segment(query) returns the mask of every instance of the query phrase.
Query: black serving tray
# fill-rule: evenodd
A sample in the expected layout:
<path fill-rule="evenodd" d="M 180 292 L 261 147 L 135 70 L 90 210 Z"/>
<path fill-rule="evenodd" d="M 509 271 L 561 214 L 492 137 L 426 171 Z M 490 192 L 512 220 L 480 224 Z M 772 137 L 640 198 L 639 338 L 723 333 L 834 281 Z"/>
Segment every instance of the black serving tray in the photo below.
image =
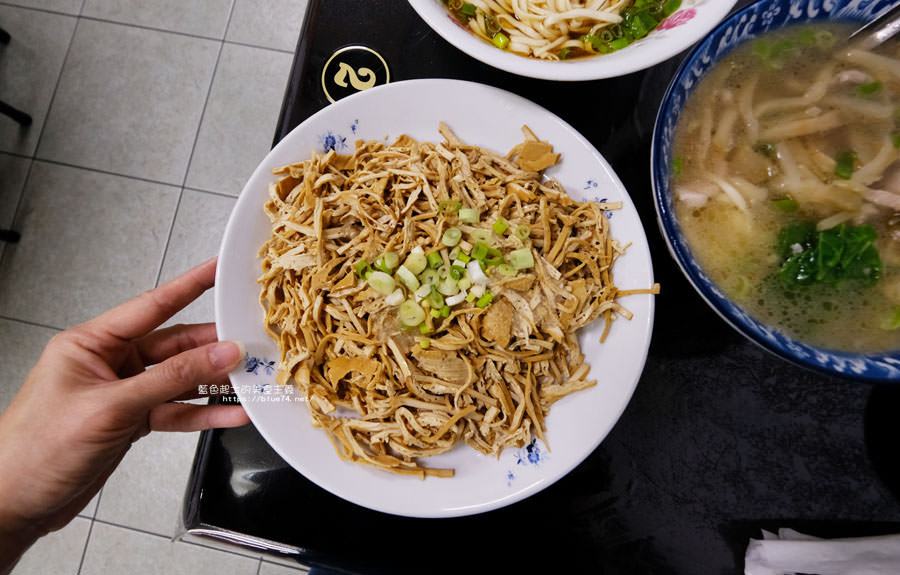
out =
<path fill-rule="evenodd" d="M 380 53 L 393 81 L 429 77 L 459 78 L 494 85 L 530 98 L 568 121 L 600 150 L 626 185 L 645 226 L 662 292 L 657 298 L 655 329 L 646 367 L 629 407 L 602 445 L 566 477 L 535 496 L 502 509 L 470 517 L 434 520 L 404 518 L 367 510 L 336 497 L 309 482 L 275 454 L 253 427 L 205 432 L 201 436 L 184 505 L 185 530 L 290 554 L 302 563 L 352 573 L 530 572 L 653 574 L 727 574 L 743 572 L 743 555 L 749 538 L 760 536 L 760 528 L 792 527 L 818 536 L 857 536 L 900 531 L 899 475 L 893 445 L 899 433 L 900 390 L 827 377 L 790 365 L 751 344 L 715 315 L 687 283 L 666 249 L 655 220 L 650 183 L 650 135 L 661 96 L 683 54 L 640 73 L 608 80 L 558 83 L 514 76 L 478 63 L 440 38 L 402 0 L 310 0 L 274 141 L 330 102 L 323 86 L 323 70 L 336 50 L 361 45 Z"/>

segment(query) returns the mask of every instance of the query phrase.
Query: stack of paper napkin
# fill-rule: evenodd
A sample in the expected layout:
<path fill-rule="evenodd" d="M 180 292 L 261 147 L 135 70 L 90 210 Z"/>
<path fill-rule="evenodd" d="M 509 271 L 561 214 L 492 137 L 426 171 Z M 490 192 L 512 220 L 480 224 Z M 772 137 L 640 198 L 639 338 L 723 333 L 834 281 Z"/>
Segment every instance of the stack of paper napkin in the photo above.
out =
<path fill-rule="evenodd" d="M 775 534 L 762 530 L 763 539 L 751 539 L 745 555 L 745 575 L 789 575 L 794 574 L 827 575 L 900 575 L 900 535 L 838 539 L 822 539 L 803 534 L 791 529 L 782 528 Z"/>

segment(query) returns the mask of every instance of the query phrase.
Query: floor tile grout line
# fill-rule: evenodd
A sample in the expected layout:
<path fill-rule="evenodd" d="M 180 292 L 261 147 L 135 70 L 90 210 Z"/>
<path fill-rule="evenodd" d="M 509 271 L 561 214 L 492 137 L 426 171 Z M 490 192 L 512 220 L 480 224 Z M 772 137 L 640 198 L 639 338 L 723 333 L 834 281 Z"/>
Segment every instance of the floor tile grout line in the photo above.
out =
<path fill-rule="evenodd" d="M 290 50 L 259 45 L 239 41 L 229 40 L 225 39 L 223 43 L 238 46 L 263 50 L 273 52 L 285 54 L 294 55 L 294 51 Z"/>
<path fill-rule="evenodd" d="M 191 149 L 182 180 L 175 212 L 172 219 L 163 249 L 154 285 L 158 286 L 161 279 L 166 257 L 174 230 L 178 212 L 187 182 L 191 166 L 196 150 L 207 109 L 212 93 L 224 49 L 225 41 L 221 40 L 206 95 L 197 125 Z M 226 33 L 230 25 L 236 0 L 232 0 L 225 26 Z"/>
<path fill-rule="evenodd" d="M 46 113 L 39 133 L 34 146 L 32 157 L 36 157 L 43 137 L 46 129 L 47 121 L 54 102 L 57 96 L 62 77 L 69 59 L 76 35 L 77 35 L 80 22 L 80 16 L 72 16 L 75 20 L 75 25 L 68 43 L 51 96 L 46 109 Z"/>
<path fill-rule="evenodd" d="M 24 197 L 30 180 L 34 165 L 34 158 L 27 158 L 29 163 L 24 180 L 18 194 L 15 207 L 12 212 L 12 217 L 9 225 L 10 229 L 15 230 L 19 211 L 24 201 Z M 4 260 L 9 252 L 8 244 L 4 243 L 2 252 L 0 250 L 0 265 L 5 264 Z"/>
<path fill-rule="evenodd" d="M 82 14 L 80 18 L 90 21 L 134 28 L 148 31 L 152 31 L 170 34 L 201 40 L 216 42 L 223 42 L 225 38 L 220 38 L 187 32 L 156 27 L 138 23 L 117 21 L 95 16 L 86 16 Z"/>
<path fill-rule="evenodd" d="M 36 156 L 32 158 L 36 162 L 45 163 L 87 171 L 118 177 L 130 179 L 143 182 L 175 188 L 182 187 L 177 183 L 169 182 L 117 172 L 76 164 Z"/>
<path fill-rule="evenodd" d="M 177 199 L 170 224 L 166 236 L 158 266 L 156 277 L 154 283 L 154 287 L 159 287 L 165 262 L 171 240 L 175 227 L 179 210 L 181 206 L 184 193 L 184 189 L 182 186 L 179 190 Z"/>
<path fill-rule="evenodd" d="M 217 196 L 225 198 L 237 199 L 239 195 L 234 195 L 223 192 L 205 189 L 198 187 L 184 186 L 184 190 L 200 193 Z"/>
<path fill-rule="evenodd" d="M 97 501 L 92 514 L 92 520 L 97 520 L 97 514 L 99 513 L 100 505 L 102 499 L 102 495 L 104 490 L 105 485 L 104 487 L 101 487 L 97 494 Z"/>
<path fill-rule="evenodd" d="M 236 551 L 221 548 L 192 541 L 180 540 L 178 542 L 188 545 L 221 552 L 245 558 L 256 559 L 262 560 L 261 556 L 250 555 L 249 552 L 247 554 Z"/>
<path fill-rule="evenodd" d="M 75 18 L 79 16 L 81 10 L 80 8 L 78 13 L 70 13 L 51 9 L 28 6 L 7 2 L 0 0 L 0 6 L 4 6 L 12 8 L 18 8 L 31 11 L 58 15 L 69 16 Z"/>
<path fill-rule="evenodd" d="M 280 53 L 293 54 L 292 50 L 232 40 L 226 38 L 232 14 L 230 10 L 228 20 L 225 26 L 225 31 L 222 38 L 164 28 L 150 25 L 119 21 L 95 16 L 83 15 L 86 0 L 82 0 L 82 4 L 77 14 L 70 13 L 41 8 L 12 4 L 0 0 L 0 6 L 15 8 L 64 16 L 97 22 L 129 27 L 151 31 L 173 34 L 196 39 L 218 42 Z"/>
<path fill-rule="evenodd" d="M 79 22 L 79 17 L 75 16 L 75 23 L 58 73 L 50 99 L 47 105 L 43 121 L 37 138 L 35 141 L 30 164 L 28 170 L 22 189 L 13 212 L 13 227 L 15 227 L 24 201 L 33 170 L 35 158 L 46 129 L 47 121 L 58 91 L 65 68 L 69 58 L 74 40 L 78 30 Z M 9 250 L 3 249 L 3 260 L 9 252 Z"/>
<path fill-rule="evenodd" d="M 80 575 L 81 573 L 86 556 L 92 533 L 94 524 L 96 519 L 92 518 L 89 526 L 89 530 L 87 535 L 79 562 L 76 572 L 77 575 Z"/>
<path fill-rule="evenodd" d="M 13 317 L 4 315 L 0 315 L 0 320 L 10 321 L 27 325 L 46 329 L 50 329 L 56 331 L 62 331 L 66 328 L 61 328 L 59 327 L 23 319 Z"/>
<path fill-rule="evenodd" d="M 191 541 L 180 539 L 175 540 L 172 536 L 134 527 L 95 517 L 92 521 L 96 523 L 129 531 L 142 534 L 169 541 L 173 543 L 179 543 L 195 547 L 216 551 L 249 559 L 262 559 L 261 556 L 252 555 L 248 553 L 242 553 Z"/>
<path fill-rule="evenodd" d="M 308 573 L 310 568 L 304 564 L 297 562 L 296 565 L 298 566 L 289 565 L 282 563 L 267 560 L 264 557 L 260 559 L 262 564 L 266 564 L 273 565 L 290 569 L 295 570 L 302 573 Z"/>

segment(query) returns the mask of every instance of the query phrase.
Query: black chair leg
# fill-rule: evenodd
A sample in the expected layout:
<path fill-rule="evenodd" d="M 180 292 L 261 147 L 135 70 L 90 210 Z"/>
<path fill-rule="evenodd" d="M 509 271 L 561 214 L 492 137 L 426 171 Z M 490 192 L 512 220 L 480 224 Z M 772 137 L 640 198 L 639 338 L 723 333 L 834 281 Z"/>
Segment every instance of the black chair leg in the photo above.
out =
<path fill-rule="evenodd" d="M 20 233 L 16 231 L 3 229 L 4 230 L 0 230 L 0 241 L 11 243 L 18 243 L 21 237 Z"/>
<path fill-rule="evenodd" d="M 18 123 L 23 126 L 29 126 L 32 122 L 31 116 L 9 105 L 4 102 L 0 101 L 0 113 L 8 116 Z"/>
<path fill-rule="evenodd" d="M 9 44 L 11 37 L 8 32 L 7 33 L 4 29 L 0 28 L 0 43 L 5 44 Z"/>

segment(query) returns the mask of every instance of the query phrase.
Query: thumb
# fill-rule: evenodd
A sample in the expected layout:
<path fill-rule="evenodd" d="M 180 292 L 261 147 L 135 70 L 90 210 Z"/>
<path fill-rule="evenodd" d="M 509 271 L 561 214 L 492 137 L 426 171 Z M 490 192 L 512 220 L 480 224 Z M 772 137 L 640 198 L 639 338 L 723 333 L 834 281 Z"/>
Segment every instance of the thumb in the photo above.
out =
<path fill-rule="evenodd" d="M 139 408 L 146 410 L 191 391 L 196 392 L 199 386 L 220 382 L 231 371 L 238 366 L 244 354 L 243 347 L 239 342 L 225 341 L 209 344 L 182 352 L 126 380 L 127 384 L 131 389 L 129 397 L 133 398 Z"/>

